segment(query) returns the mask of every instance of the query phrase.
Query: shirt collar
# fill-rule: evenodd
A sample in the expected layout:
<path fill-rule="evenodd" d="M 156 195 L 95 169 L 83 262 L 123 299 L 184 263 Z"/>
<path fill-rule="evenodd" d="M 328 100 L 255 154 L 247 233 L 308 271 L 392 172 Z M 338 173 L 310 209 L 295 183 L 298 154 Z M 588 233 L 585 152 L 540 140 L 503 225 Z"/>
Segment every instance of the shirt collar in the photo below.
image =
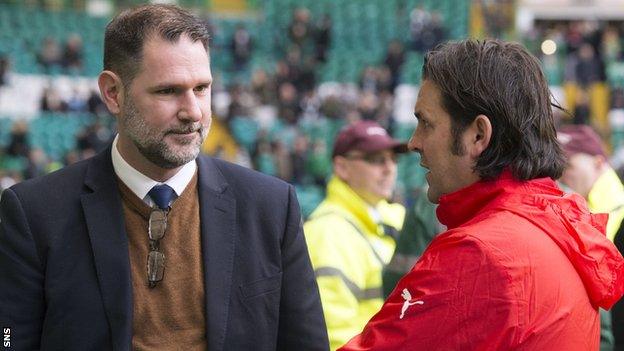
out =
<path fill-rule="evenodd" d="M 167 184 L 174 190 L 177 196 L 180 196 L 192 179 L 197 168 L 196 160 L 193 160 L 185 164 L 174 176 L 162 183 L 154 180 L 141 173 L 124 160 L 117 148 L 117 144 L 119 136 L 118 134 L 113 141 L 111 154 L 114 171 L 119 178 L 130 190 L 147 204 L 151 207 L 153 204 L 151 198 L 147 195 L 153 186 L 160 184 Z"/>

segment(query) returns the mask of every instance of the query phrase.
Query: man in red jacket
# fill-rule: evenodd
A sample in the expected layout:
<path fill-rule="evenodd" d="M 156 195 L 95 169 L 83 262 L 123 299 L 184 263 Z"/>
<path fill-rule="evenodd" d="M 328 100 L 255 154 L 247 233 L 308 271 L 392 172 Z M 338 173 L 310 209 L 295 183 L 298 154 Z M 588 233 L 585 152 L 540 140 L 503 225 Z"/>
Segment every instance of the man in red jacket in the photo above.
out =
<path fill-rule="evenodd" d="M 436 237 L 410 272 L 400 281 L 381 309 L 368 323 L 361 334 L 354 338 L 340 350 L 598 350 L 600 329 L 598 307 L 609 309 L 624 293 L 624 259 L 605 235 L 606 214 L 591 215 L 582 196 L 564 194 L 553 180 L 561 176 L 565 163 L 555 132 L 549 89 L 538 61 L 520 45 L 497 40 L 467 41 L 443 44 L 426 55 L 423 71 L 423 79 L 415 109 L 418 125 L 409 143 L 410 148 L 421 154 L 421 165 L 427 169 L 428 199 L 438 204 L 437 217 L 449 229 Z"/>

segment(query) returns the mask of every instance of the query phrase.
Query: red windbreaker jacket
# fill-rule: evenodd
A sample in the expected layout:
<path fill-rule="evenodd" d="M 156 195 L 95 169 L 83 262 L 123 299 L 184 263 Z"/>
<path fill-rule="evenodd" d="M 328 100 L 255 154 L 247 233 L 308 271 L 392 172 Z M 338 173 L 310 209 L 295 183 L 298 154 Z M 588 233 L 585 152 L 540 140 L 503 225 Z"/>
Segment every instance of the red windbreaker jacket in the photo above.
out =
<path fill-rule="evenodd" d="M 609 308 L 624 294 L 624 259 L 604 234 L 607 218 L 605 214 L 590 214 L 583 199 L 577 195 L 564 194 L 550 177 L 528 181 L 517 181 L 506 171 L 496 180 L 479 182 L 441 198 L 437 213 L 439 219 L 449 229 L 436 237 L 409 273 L 401 279 L 381 309 L 368 323 L 361 334 L 355 337 L 339 350 L 548 350 L 585 351 L 598 349 L 600 327 L 597 307 Z"/>

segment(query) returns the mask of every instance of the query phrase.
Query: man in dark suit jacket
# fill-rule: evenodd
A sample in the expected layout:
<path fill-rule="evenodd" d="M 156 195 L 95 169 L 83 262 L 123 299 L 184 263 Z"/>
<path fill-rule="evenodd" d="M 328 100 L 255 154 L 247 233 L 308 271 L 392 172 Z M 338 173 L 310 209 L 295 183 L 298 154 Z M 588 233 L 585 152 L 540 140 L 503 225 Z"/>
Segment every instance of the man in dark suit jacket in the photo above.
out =
<path fill-rule="evenodd" d="M 98 81 L 103 99 L 118 120 L 119 132 L 112 146 L 98 155 L 44 177 L 26 181 L 3 192 L 0 204 L 0 324 L 12 349 L 79 350 L 179 349 L 239 350 L 328 350 L 327 337 L 317 288 L 302 232 L 301 217 L 293 187 L 279 180 L 219 160 L 197 155 L 210 126 L 210 74 L 206 29 L 199 19 L 174 6 L 147 5 L 121 13 L 106 27 L 104 69 Z"/>

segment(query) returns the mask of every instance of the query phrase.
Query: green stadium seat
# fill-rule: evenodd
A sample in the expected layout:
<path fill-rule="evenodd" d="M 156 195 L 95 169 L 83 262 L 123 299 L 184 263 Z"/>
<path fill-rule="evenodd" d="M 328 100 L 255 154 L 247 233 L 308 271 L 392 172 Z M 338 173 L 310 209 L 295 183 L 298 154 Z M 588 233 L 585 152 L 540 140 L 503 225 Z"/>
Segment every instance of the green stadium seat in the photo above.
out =
<path fill-rule="evenodd" d="M 255 120 L 251 118 L 247 117 L 243 117 L 237 116 L 232 119 L 230 123 L 230 128 L 233 136 L 238 143 L 244 147 L 250 153 L 252 152 L 255 146 L 257 140 L 257 136 L 259 131 L 259 126 Z"/>
<path fill-rule="evenodd" d="M 10 140 L 10 135 L 12 127 L 12 126 L 14 122 L 12 119 L 6 118 L 0 118 L 0 147 L 5 147 L 9 144 Z"/>
<path fill-rule="evenodd" d="M 295 187 L 304 220 L 305 220 L 322 201 L 324 197 L 324 190 L 318 186 L 312 185 L 308 185 L 304 186 L 297 186 Z"/>

